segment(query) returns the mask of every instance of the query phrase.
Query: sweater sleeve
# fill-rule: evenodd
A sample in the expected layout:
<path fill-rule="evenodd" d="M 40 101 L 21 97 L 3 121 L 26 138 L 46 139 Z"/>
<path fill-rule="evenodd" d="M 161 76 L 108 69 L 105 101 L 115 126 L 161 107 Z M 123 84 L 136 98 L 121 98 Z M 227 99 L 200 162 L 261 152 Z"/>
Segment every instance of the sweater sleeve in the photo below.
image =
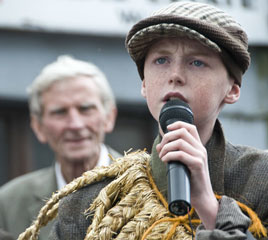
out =
<path fill-rule="evenodd" d="M 247 239 L 246 232 L 250 224 L 250 220 L 241 210 L 237 204 L 234 199 L 225 196 L 224 195 L 220 201 L 220 205 L 216 220 L 216 225 L 214 230 L 206 230 L 202 224 L 197 228 L 196 235 L 196 240 L 211 240 L 209 239 L 218 240 L 222 239 L 235 240 L 243 240 Z"/>

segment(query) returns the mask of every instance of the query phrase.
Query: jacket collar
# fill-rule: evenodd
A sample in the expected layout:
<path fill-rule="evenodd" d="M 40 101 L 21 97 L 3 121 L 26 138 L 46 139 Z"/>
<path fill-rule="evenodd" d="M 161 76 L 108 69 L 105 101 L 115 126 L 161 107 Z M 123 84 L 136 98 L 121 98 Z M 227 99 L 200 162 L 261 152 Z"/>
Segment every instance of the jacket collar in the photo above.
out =
<path fill-rule="evenodd" d="M 55 169 L 54 165 L 44 170 L 43 169 L 43 173 L 38 180 L 37 178 L 34 186 L 32 190 L 33 194 L 33 201 L 31 204 L 28 209 L 30 216 L 35 217 L 38 212 L 42 206 L 44 206 L 46 200 L 48 200 L 57 189 L 57 187 Z"/>

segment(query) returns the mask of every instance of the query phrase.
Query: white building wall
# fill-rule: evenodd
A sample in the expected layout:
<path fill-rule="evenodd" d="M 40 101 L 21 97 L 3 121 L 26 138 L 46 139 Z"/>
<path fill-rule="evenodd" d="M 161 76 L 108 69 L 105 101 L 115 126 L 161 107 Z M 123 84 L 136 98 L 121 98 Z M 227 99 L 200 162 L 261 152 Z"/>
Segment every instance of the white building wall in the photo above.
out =
<path fill-rule="evenodd" d="M 264 59 L 260 57 L 261 52 L 259 48 L 250 49 L 252 61 L 250 68 L 246 73 L 243 78 L 241 90 L 241 96 L 238 102 L 232 105 L 228 105 L 223 111 L 220 118 L 224 126 L 226 136 L 234 143 L 238 144 L 255 146 L 264 149 L 268 149 L 268 140 L 267 136 L 268 132 L 267 126 L 268 120 L 268 68 L 264 68 L 264 63 L 261 70 L 260 68 L 260 61 L 264 60 L 268 66 L 268 48 L 262 48 L 263 54 L 267 55 Z"/>
<path fill-rule="evenodd" d="M 0 28 L 20 29 L 36 31 L 63 32 L 83 34 L 92 34 L 100 36 L 119 36 L 124 37 L 132 25 L 140 19 L 151 14 L 154 11 L 174 1 L 175 0 L 83 0 L 81 1 L 72 0 L 0 0 Z M 268 0 L 197 0 L 195 1 L 210 3 L 221 8 L 237 19 L 246 30 L 252 44 L 268 44 L 268 24 L 267 20 L 268 8 Z"/>
<path fill-rule="evenodd" d="M 91 61 L 98 65 L 106 74 L 110 81 L 118 101 L 131 102 L 145 102 L 140 95 L 140 80 L 134 64 L 126 52 L 124 45 L 124 37 L 126 33 L 134 23 L 154 10 L 172 1 L 168 0 L 86 0 L 80 1 L 72 0 L 0 0 L 0 97 L 21 98 L 26 98 L 26 88 L 41 69 L 45 65 L 55 60 L 58 55 L 69 54 L 81 59 Z M 260 48 L 267 51 L 268 41 L 268 0 L 262 0 L 205 0 L 201 2 L 214 2 L 235 17 L 248 32 L 252 58 L 252 65 L 244 77 L 241 92 L 241 98 L 239 102 L 231 106 L 226 107 L 220 117 L 225 129 L 227 138 L 234 143 L 252 145 L 263 149 L 268 148 L 267 136 L 268 96 L 268 69 L 263 69 L 264 74 L 260 74 L 259 68 L 260 62 L 259 58 Z M 268 65 L 267 57 L 264 59 Z"/>

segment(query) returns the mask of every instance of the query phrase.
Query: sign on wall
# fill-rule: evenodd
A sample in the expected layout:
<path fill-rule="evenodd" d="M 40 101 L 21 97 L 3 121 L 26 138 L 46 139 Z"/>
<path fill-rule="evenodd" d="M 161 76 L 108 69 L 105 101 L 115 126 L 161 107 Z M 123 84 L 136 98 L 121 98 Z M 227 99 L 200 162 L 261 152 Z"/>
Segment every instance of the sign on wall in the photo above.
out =
<path fill-rule="evenodd" d="M 133 24 L 143 17 L 147 16 L 153 11 L 174 1 L 170 0 L 0 0 L 0 28 L 36 31 L 63 32 L 85 34 L 117 36 L 124 36 Z M 201 2 L 209 2 L 223 9 L 236 18 L 246 30 L 249 33 L 250 44 L 268 44 L 268 0 L 198 0 Z"/>

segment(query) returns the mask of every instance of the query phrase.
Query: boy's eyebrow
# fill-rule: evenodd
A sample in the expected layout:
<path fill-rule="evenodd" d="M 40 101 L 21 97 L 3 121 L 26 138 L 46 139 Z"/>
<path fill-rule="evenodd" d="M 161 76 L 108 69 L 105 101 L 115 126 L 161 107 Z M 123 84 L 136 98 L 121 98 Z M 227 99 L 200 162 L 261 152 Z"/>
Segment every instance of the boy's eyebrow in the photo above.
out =
<path fill-rule="evenodd" d="M 194 46 L 185 46 L 184 44 L 180 45 L 179 43 L 178 48 L 183 48 L 182 51 L 188 55 L 197 55 L 210 56 L 212 55 L 211 50 L 207 49 L 206 49 L 205 45 L 204 47 L 194 44 Z M 168 54 L 173 52 L 174 50 L 174 48 L 167 48 L 165 45 L 161 44 L 156 44 L 156 45 L 152 47 L 149 51 L 150 52 L 153 54 Z"/>
<path fill-rule="evenodd" d="M 187 51 L 184 51 L 186 55 L 196 55 L 208 57 L 211 57 L 211 53 L 208 51 L 207 51 L 200 49 L 187 49 Z M 163 54 L 163 55 L 171 53 L 174 50 L 170 50 L 166 49 L 160 47 L 160 48 L 153 49 L 152 54 Z"/>
<path fill-rule="evenodd" d="M 192 50 L 194 51 L 190 51 L 186 54 L 189 55 L 195 55 L 207 57 L 211 57 L 212 56 L 211 53 L 210 53 L 206 51 L 196 50 Z"/>
<path fill-rule="evenodd" d="M 197 47 L 193 48 L 188 48 L 187 51 L 188 54 L 193 54 L 197 55 L 210 56 L 212 55 L 212 50 L 206 49 L 206 47 L 202 48 L 203 47 L 198 48 Z"/>
<path fill-rule="evenodd" d="M 151 54 L 168 54 L 172 51 L 162 48 L 163 49 L 160 48 L 156 48 L 151 50 Z"/>

